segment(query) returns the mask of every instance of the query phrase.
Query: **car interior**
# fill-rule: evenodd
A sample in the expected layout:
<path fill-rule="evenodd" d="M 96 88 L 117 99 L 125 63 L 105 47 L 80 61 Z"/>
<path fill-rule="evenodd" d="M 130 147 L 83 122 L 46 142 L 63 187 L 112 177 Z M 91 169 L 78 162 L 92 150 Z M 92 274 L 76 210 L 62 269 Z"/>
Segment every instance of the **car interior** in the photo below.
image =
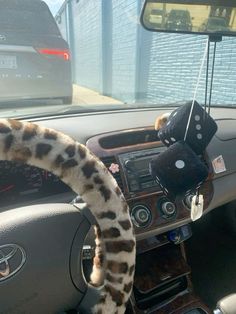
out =
<path fill-rule="evenodd" d="M 76 104 L 56 104 L 52 110 L 40 100 L 39 108 L 29 108 L 29 97 L 20 98 L 21 108 L 15 108 L 16 98 L 1 110 L 0 135 L 0 314 L 23 313 L 29 314 L 46 313 L 123 313 L 123 309 L 100 311 L 92 310 L 101 295 L 102 285 L 94 287 L 90 281 L 90 276 L 95 263 L 97 244 L 93 226 L 98 223 L 89 209 L 90 202 L 77 193 L 55 169 L 44 167 L 45 153 L 38 164 L 11 157 L 6 151 L 7 145 L 11 146 L 14 140 L 9 137 L 6 143 L 6 134 L 14 131 L 18 146 L 15 150 L 27 147 L 18 127 L 10 119 L 37 124 L 39 129 L 56 130 L 84 145 L 95 159 L 99 159 L 106 166 L 105 174 L 110 173 L 117 183 L 128 206 L 136 241 L 135 269 L 130 297 L 126 304 L 125 314 L 236 314 L 236 308 L 236 162 L 236 105 L 215 105 L 211 101 L 214 75 L 218 75 L 213 63 L 217 57 L 217 46 L 224 36 L 234 38 L 236 31 L 233 21 L 230 26 L 226 23 L 222 29 L 217 22 L 211 30 L 206 27 L 206 11 L 211 12 L 208 19 L 220 18 L 225 20 L 230 8 L 232 15 L 236 16 L 236 9 L 233 1 L 207 0 L 145 0 L 139 16 L 141 27 L 152 33 L 192 34 L 207 37 L 206 48 L 201 61 L 208 64 L 206 77 L 203 66 L 199 66 L 199 76 L 194 88 L 195 92 L 190 102 L 186 126 L 183 118 L 178 124 L 178 128 L 185 131 L 184 143 L 188 131 L 191 127 L 191 116 L 195 117 L 196 128 L 201 136 L 205 132 L 210 134 L 210 122 L 204 125 L 199 115 L 193 113 L 200 78 L 204 80 L 204 87 L 201 91 L 206 98 L 200 106 L 204 116 L 208 114 L 217 127 L 203 152 L 194 155 L 207 171 L 207 175 L 199 186 L 194 185 L 181 192 L 180 179 L 167 167 L 161 168 L 165 187 L 173 174 L 171 189 L 178 191 L 172 198 L 151 170 L 151 161 L 169 151 L 173 146 L 163 140 L 160 130 L 174 133 L 174 142 L 182 140 L 182 134 L 179 139 L 175 128 L 168 130 L 168 124 L 186 103 L 134 106 L 127 104 L 123 106 L 118 104 L 99 106 L 95 109 L 88 106 L 76 111 Z M 171 21 L 167 12 L 179 11 L 188 13 L 181 16 L 189 21 Z M 200 212 L 193 214 L 194 200 L 200 196 L 204 198 Z M 0 47 L 0 73 L 6 66 L 6 57 L 1 60 L 2 51 Z M 167 114 L 170 114 L 161 127 L 154 122 Z M 183 181 L 189 186 L 192 174 L 190 169 Z M 36 135 L 31 130 L 30 139 Z M 200 167 L 195 172 L 200 176 Z M 157 162 L 157 173 L 161 166 Z"/>

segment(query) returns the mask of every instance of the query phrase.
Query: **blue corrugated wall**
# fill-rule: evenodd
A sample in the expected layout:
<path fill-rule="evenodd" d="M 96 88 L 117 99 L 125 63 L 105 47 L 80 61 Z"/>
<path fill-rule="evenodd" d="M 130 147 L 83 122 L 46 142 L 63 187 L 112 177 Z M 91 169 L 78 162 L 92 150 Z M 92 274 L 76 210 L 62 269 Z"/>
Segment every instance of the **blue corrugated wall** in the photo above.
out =
<path fill-rule="evenodd" d="M 128 102 L 140 102 L 163 103 L 186 100 L 192 97 L 197 80 L 198 73 L 206 42 L 206 37 L 183 35 L 154 33 L 145 31 L 139 24 L 139 17 L 143 0 L 70 0 L 66 6 L 72 18 L 67 25 L 67 32 L 70 36 L 69 40 L 73 54 L 73 70 L 75 83 Z M 228 103 L 235 103 L 236 57 L 236 38 L 225 38 L 222 43 L 218 43 L 212 101 L 217 104 Z M 200 102 L 204 102 L 204 92 L 205 82 L 203 76 L 200 82 L 197 98 Z M 65 35 L 65 24 L 59 24 Z"/>

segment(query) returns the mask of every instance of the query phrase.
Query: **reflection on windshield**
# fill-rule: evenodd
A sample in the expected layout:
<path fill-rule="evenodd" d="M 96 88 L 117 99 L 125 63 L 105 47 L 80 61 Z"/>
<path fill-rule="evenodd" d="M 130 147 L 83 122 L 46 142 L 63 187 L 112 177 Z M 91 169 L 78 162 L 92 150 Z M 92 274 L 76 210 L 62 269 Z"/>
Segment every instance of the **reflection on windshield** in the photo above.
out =
<path fill-rule="evenodd" d="M 127 0 L 92 1 L 84 0 L 68 0 L 61 6 L 58 1 L 1 0 L 0 6 L 2 17 L 0 24 L 5 26 L 0 29 L 0 108 L 5 109 L 11 104 L 11 108 L 24 108 L 26 114 L 30 107 L 32 112 L 38 107 L 46 113 L 53 105 L 56 111 L 72 104 L 82 110 L 91 106 L 101 106 L 105 105 L 107 109 L 118 106 L 127 109 L 127 104 L 145 106 L 152 105 L 159 106 L 185 102 L 192 99 L 207 37 L 147 32 L 140 24 L 137 13 L 142 11 L 141 1 Z M 201 12 L 201 20 L 195 17 L 190 7 L 174 7 L 151 5 L 147 23 L 164 27 L 186 30 L 202 29 L 213 30 L 234 27 L 236 12 L 226 8 L 212 7 Z M 236 76 L 234 67 L 236 60 L 235 50 L 236 42 L 235 38 L 223 38 L 222 43 L 218 43 L 212 101 L 216 105 L 235 105 L 235 83 Z M 205 73 L 201 79 L 197 99 L 199 103 L 204 103 Z M 27 16 L 27 21 L 21 18 Z M 55 3 L 59 4 L 55 10 Z"/>

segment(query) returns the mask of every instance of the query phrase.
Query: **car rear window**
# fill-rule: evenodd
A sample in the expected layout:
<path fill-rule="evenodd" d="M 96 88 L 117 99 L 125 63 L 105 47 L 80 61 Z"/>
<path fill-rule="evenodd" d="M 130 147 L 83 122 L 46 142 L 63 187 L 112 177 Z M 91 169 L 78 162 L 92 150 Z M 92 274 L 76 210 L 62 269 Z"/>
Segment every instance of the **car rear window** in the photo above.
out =
<path fill-rule="evenodd" d="M 209 20 L 209 25 L 216 26 L 222 26 L 226 27 L 227 25 L 226 21 L 223 19 L 222 19 L 213 18 Z"/>
<path fill-rule="evenodd" d="M 30 33 L 43 35 L 44 34 L 56 35 L 60 35 L 60 33 L 56 23 L 47 6 L 44 2 L 31 0 L 32 1 L 12 0 L 0 0 L 0 31 L 9 31 L 13 30 L 15 32 L 30 32 Z"/>
<path fill-rule="evenodd" d="M 187 11 L 171 11 L 170 14 L 170 16 L 177 18 L 181 18 L 186 16 L 187 15 Z"/>

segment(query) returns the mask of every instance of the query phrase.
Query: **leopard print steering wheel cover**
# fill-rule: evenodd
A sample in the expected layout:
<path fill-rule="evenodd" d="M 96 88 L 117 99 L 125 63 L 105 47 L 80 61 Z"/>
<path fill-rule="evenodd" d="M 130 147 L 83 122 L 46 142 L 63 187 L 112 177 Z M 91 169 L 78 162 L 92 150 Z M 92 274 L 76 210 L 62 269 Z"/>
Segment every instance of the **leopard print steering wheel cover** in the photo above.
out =
<path fill-rule="evenodd" d="M 99 227 L 97 230 L 97 245 L 100 243 L 103 249 L 104 255 L 103 271 L 104 273 L 104 283 L 100 299 L 98 303 L 93 309 L 93 313 L 124 313 L 128 301 L 132 290 L 135 266 L 136 244 L 134 232 L 129 213 L 129 209 L 124 197 L 115 180 L 101 161 L 95 156 L 83 145 L 77 142 L 65 134 L 32 123 L 9 119 L 0 119 L 0 159 L 21 162 L 47 170 L 60 177 L 60 179 L 72 188 L 76 193 L 80 195 L 95 217 Z M 97 272 L 96 264 L 92 272 Z M 96 274 L 91 276 L 96 278 Z"/>

